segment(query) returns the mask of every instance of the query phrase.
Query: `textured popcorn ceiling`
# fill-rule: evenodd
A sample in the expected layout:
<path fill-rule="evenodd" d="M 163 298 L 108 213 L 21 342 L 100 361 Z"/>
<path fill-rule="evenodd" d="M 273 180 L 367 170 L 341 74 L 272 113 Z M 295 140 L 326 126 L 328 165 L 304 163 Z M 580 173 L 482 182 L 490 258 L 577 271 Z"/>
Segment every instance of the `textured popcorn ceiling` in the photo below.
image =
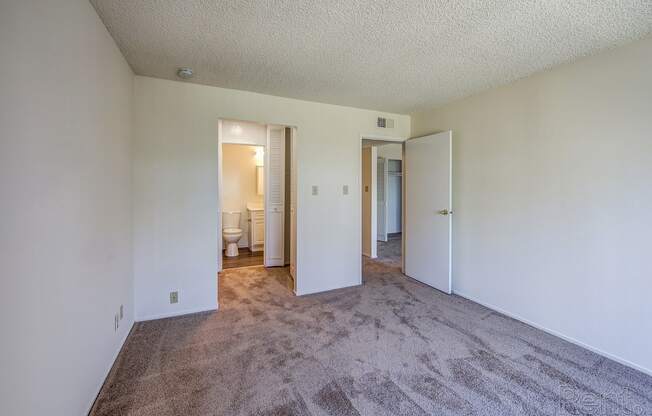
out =
<path fill-rule="evenodd" d="M 454 1 L 450 0 L 338 0 L 182 0 L 91 0 L 136 74 L 176 80 L 176 68 L 190 66 L 197 73 L 191 82 L 321 102 L 406 113 L 431 107 L 499 85 L 574 59 L 652 34 L 652 0 L 503 0 Z"/>

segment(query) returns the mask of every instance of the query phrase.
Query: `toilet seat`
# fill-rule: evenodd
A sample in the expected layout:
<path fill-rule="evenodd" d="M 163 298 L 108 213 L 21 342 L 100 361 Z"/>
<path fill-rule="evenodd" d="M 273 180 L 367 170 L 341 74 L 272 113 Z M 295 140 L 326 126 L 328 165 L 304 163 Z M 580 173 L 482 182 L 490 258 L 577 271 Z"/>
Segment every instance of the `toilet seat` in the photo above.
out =
<path fill-rule="evenodd" d="M 231 235 L 240 234 L 242 233 L 242 229 L 236 228 L 226 228 L 224 229 L 223 230 L 223 234 L 226 235 Z"/>

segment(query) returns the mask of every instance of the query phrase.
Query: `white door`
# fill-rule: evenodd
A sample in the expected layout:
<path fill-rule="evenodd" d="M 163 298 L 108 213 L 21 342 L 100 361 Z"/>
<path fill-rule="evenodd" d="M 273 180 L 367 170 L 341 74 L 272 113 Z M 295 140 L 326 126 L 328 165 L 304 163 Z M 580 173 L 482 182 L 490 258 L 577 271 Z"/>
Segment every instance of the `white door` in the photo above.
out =
<path fill-rule="evenodd" d="M 296 192 L 297 188 L 296 184 L 297 179 L 296 168 L 296 128 L 291 128 L 291 164 L 290 187 L 291 185 L 290 195 L 291 225 L 290 230 L 291 234 L 290 241 L 290 273 L 294 280 L 295 287 L 294 288 L 296 292 L 296 245 L 297 232 L 296 231 L 296 199 L 297 197 Z"/>
<path fill-rule="evenodd" d="M 284 265 L 284 214 L 285 152 L 285 128 L 280 126 L 267 126 L 267 143 L 265 155 L 265 220 L 264 266 L 268 267 Z"/>
<path fill-rule="evenodd" d="M 379 156 L 377 159 L 377 234 L 377 240 L 387 242 L 387 164 L 387 159 Z"/>
<path fill-rule="evenodd" d="M 452 197 L 452 131 L 412 139 L 405 141 L 405 156 L 403 172 L 405 179 L 405 235 L 404 274 L 449 294 L 452 290 L 451 271 Z"/>

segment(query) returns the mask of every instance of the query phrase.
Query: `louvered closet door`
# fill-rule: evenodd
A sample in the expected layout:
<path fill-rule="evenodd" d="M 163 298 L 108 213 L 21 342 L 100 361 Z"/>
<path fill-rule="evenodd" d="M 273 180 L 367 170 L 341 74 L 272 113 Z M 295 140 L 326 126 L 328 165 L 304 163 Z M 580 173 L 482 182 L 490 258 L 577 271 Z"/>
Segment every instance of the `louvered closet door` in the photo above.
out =
<path fill-rule="evenodd" d="M 284 201 L 285 193 L 284 189 L 285 175 L 285 129 L 281 127 L 267 126 L 267 143 L 265 155 L 266 172 L 265 201 L 265 244 L 264 249 L 265 267 L 284 266 Z"/>

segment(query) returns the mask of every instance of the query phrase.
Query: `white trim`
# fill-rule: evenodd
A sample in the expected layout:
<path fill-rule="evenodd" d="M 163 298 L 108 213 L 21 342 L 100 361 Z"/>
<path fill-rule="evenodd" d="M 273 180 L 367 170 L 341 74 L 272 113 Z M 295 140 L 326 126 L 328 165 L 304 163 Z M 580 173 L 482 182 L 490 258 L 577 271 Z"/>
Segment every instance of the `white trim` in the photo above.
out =
<path fill-rule="evenodd" d="M 370 164 L 371 171 L 370 194 L 371 201 L 370 202 L 370 244 L 371 258 L 377 258 L 377 248 L 378 244 L 377 239 L 377 213 L 378 209 L 377 204 L 377 168 L 378 150 L 377 146 L 372 146 L 370 150 L 371 151 Z"/>
<path fill-rule="evenodd" d="M 405 157 L 406 153 L 406 142 L 403 142 L 401 151 L 402 151 L 401 155 L 402 159 L 401 166 L 401 273 L 405 275 L 405 262 L 406 228 L 406 218 L 405 214 L 406 210 L 406 177 L 405 173 L 406 169 Z"/>
<path fill-rule="evenodd" d="M 291 233 L 290 240 L 290 274 L 293 280 L 293 291 L 295 295 L 298 285 L 298 272 L 299 234 L 298 229 L 299 225 L 298 218 L 298 170 L 297 135 L 297 127 L 291 127 L 291 139 L 290 141 L 291 151 L 290 172 L 291 170 L 290 183 L 290 206 L 286 208 L 291 209 L 290 218 L 290 229 Z"/>
<path fill-rule="evenodd" d="M 604 357 L 610 359 L 628 367 L 632 368 L 648 375 L 652 376 L 652 370 L 636 364 L 630 361 L 597 348 L 571 337 L 524 318 L 520 316 L 486 302 L 480 300 L 474 297 L 455 290 L 453 290 L 453 294 L 457 295 L 475 303 L 476 303 L 533 327 L 554 336 L 586 349 Z"/>
<path fill-rule="evenodd" d="M 201 308 L 189 309 L 159 314 L 151 315 L 143 317 L 138 317 L 135 322 L 142 322 L 160 319 L 180 316 L 197 313 L 203 312 L 216 311 L 219 309 L 219 302 L 215 308 L 211 307 L 207 308 Z"/>
<path fill-rule="evenodd" d="M 361 140 L 365 139 L 370 140 L 377 140 L 391 142 L 403 142 L 409 139 L 407 137 L 393 136 L 388 136 L 377 134 L 361 134 L 360 137 Z"/>
<path fill-rule="evenodd" d="M 86 414 L 90 414 L 91 411 L 100 393 L 102 388 L 108 377 L 119 355 L 136 322 L 132 321 L 131 325 L 122 338 L 116 350 L 115 350 L 111 361 L 104 373 L 104 376 L 95 390 L 95 394 L 92 398 L 90 402 L 87 406 L 87 410 Z"/>
<path fill-rule="evenodd" d="M 222 179 L 223 173 L 223 154 L 222 145 L 223 135 L 222 130 L 223 120 L 218 118 L 217 151 L 218 162 L 217 181 L 217 190 L 218 194 L 217 207 L 217 227 L 218 237 L 217 264 L 218 273 L 223 270 L 223 260 L 222 256 L 224 247 L 223 246 L 222 221 L 223 187 Z"/>
<path fill-rule="evenodd" d="M 449 193 L 448 197 L 449 201 L 449 213 L 448 217 L 449 223 L 449 240 L 448 244 L 449 250 L 448 256 L 449 274 L 448 278 L 449 282 L 448 286 L 452 294 L 453 282 L 453 264 L 452 260 L 453 242 L 453 195 L 452 196 L 453 188 L 453 151 L 452 130 L 449 130 Z"/>

